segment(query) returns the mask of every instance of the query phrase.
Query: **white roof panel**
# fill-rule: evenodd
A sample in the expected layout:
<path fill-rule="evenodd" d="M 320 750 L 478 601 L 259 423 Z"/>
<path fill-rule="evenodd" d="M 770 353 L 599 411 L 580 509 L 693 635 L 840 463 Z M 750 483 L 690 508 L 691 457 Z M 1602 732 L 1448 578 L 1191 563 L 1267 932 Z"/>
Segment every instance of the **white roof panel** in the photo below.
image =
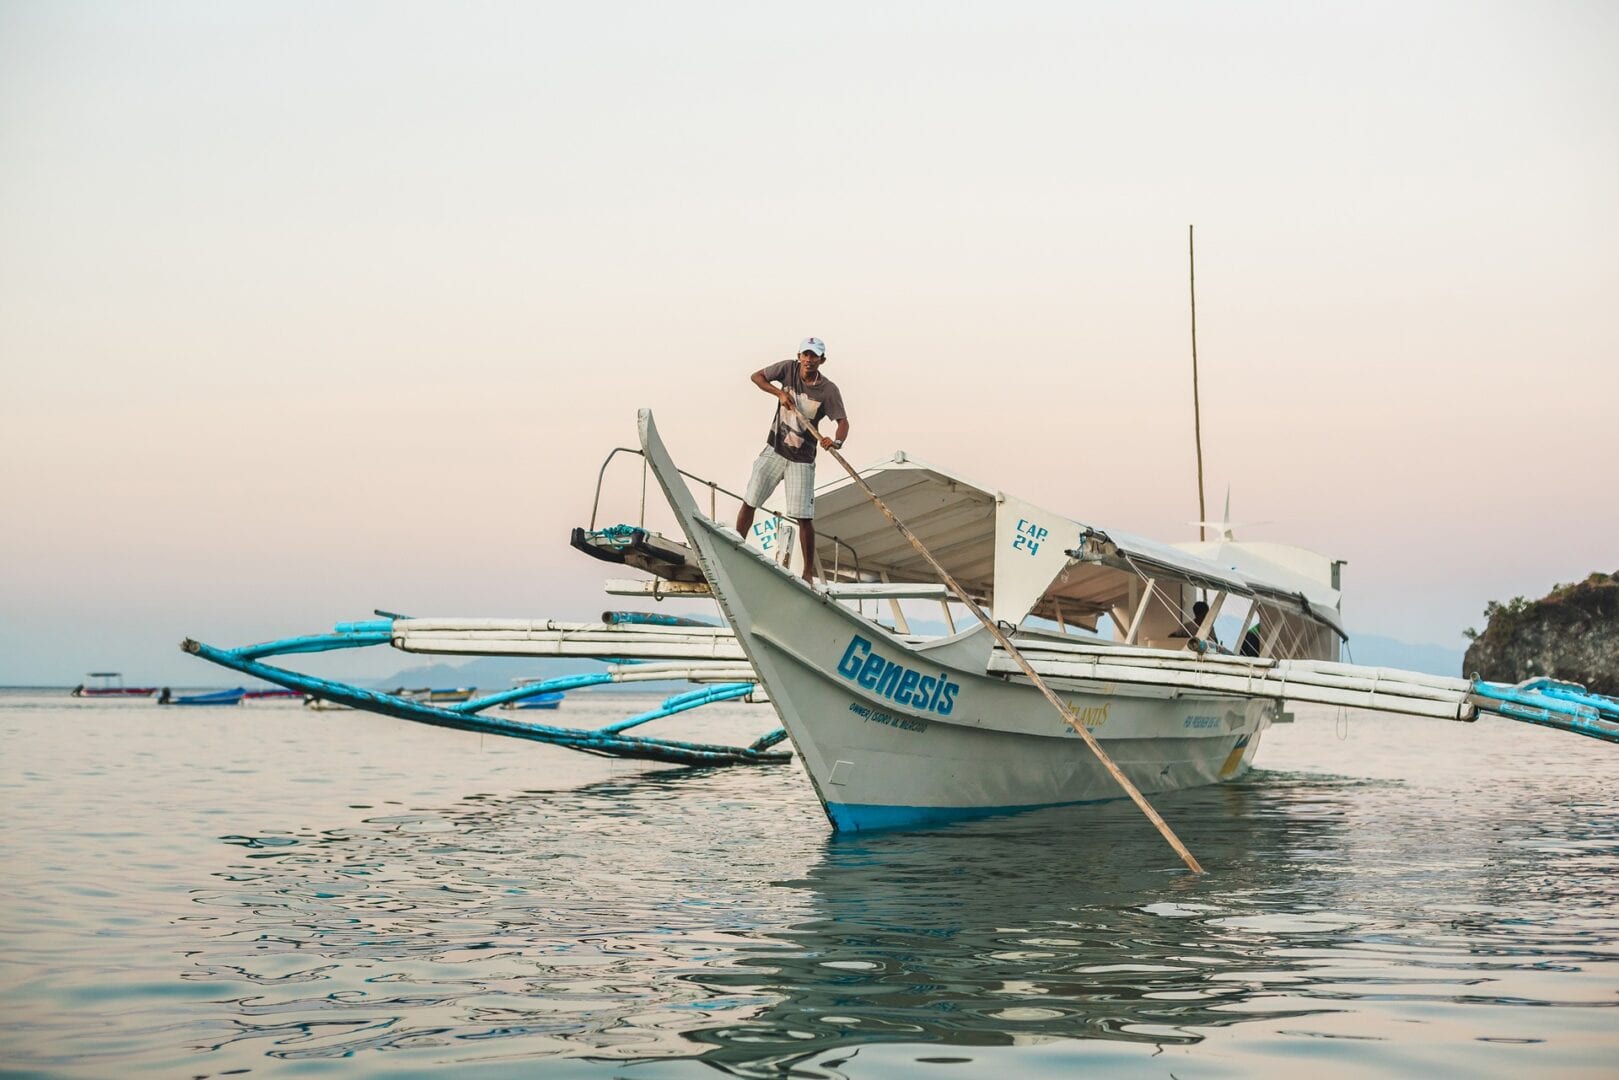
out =
<path fill-rule="evenodd" d="M 997 491 L 903 453 L 861 470 L 861 476 L 964 587 L 977 594 L 992 595 L 995 586 L 996 506 L 1004 497 Z M 1087 537 L 1085 560 L 1250 596 L 1317 618 L 1343 636 L 1336 590 L 1283 567 L 1252 557 L 1230 564 L 1190 553 L 1169 544 L 1121 531 L 1098 528 L 1042 509 L 1045 517 L 1073 528 L 1070 534 Z M 862 571 L 883 573 L 893 582 L 936 580 L 936 574 L 858 487 L 843 476 L 816 493 L 816 535 L 836 542 L 840 567 L 855 562 Z M 831 562 L 835 553 L 823 548 L 822 559 Z"/>

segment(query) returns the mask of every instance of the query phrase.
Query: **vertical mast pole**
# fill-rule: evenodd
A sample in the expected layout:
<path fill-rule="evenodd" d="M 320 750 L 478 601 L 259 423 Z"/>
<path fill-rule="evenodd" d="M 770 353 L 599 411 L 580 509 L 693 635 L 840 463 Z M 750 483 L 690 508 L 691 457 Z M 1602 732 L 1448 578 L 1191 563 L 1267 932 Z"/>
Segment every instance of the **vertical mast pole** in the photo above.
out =
<path fill-rule="evenodd" d="M 1196 450 L 1199 509 L 1198 517 L 1200 542 L 1205 539 L 1205 523 L 1207 519 L 1205 504 L 1203 462 L 1201 439 L 1200 411 L 1196 338 L 1195 275 L 1195 256 L 1193 226 L 1188 225 L 1189 276 L 1190 281 L 1191 323 L 1192 377 L 1194 399 L 1194 431 Z"/>

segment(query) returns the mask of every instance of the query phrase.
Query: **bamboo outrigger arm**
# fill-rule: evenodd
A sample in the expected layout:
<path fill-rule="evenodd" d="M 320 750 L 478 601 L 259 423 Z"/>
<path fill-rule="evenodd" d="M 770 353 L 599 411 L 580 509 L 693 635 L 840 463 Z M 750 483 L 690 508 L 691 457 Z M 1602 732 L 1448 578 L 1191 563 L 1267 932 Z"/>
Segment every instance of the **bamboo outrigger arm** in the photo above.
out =
<path fill-rule="evenodd" d="M 604 671 L 574 674 L 529 683 L 504 691 L 443 707 L 395 694 L 377 691 L 262 663 L 264 657 L 329 651 L 393 643 L 394 619 L 338 624 L 332 633 L 279 640 L 235 649 L 222 649 L 190 639 L 181 643 L 182 650 L 216 664 L 335 704 L 429 725 L 542 742 L 596 754 L 690 766 L 716 766 L 783 763 L 792 759 L 789 752 L 771 749 L 787 738 L 784 730 L 777 728 L 744 747 L 624 734 L 631 728 L 716 702 L 749 697 L 758 689 L 751 679 L 701 687 L 669 698 L 656 708 L 597 729 L 575 729 L 482 715 L 485 709 L 544 694 L 610 683 L 752 675 L 739 665 L 697 661 L 680 664 L 614 664 Z"/>

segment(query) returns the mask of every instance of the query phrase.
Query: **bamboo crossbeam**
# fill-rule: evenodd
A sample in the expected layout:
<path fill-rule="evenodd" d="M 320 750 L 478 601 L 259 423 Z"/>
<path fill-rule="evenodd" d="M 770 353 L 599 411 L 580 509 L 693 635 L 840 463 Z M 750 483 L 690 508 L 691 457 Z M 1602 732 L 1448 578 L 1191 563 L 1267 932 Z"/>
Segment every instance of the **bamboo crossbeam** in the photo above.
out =
<path fill-rule="evenodd" d="M 1460 685 L 1439 687 L 1420 681 L 1402 679 L 1393 674 L 1381 678 L 1360 673 L 1351 676 L 1296 667 L 1285 661 L 1270 667 L 1231 665 L 1205 665 L 1191 659 L 1183 660 L 1171 656 L 1158 659 L 1096 655 L 1080 658 L 1037 655 L 1031 658 L 1045 674 L 1073 677 L 1077 671 L 1131 671 L 1205 675 L 1211 678 L 1229 678 L 1250 685 L 1275 684 L 1285 689 L 1297 687 L 1317 687 L 1359 692 L 1378 691 L 1386 695 L 1459 703 L 1465 699 L 1471 684 L 1460 680 Z M 1011 674 L 1016 665 L 1005 658 L 992 656 L 989 666 L 990 673 Z M 1155 682 L 1160 680 L 1145 676 L 1132 676 L 1128 681 Z M 1104 678 L 1086 673 L 1085 678 Z M 1298 696 L 1288 692 L 1290 700 Z"/>
<path fill-rule="evenodd" d="M 529 638 L 485 636 L 470 634 L 448 636 L 411 634 L 395 636 L 393 646 L 405 652 L 428 654 L 507 656 L 540 656 L 606 659 L 629 657 L 672 661 L 687 660 L 740 661 L 746 658 L 736 641 L 694 642 L 663 641 L 627 642 L 620 640 L 579 637 Z"/>
<path fill-rule="evenodd" d="M 410 618 L 398 620 L 392 625 L 394 634 L 438 631 L 506 633 L 511 634 L 569 632 L 602 632 L 625 635 L 666 635 L 675 634 L 688 637 L 735 637 L 730 627 L 697 625 L 689 626 L 671 626 L 654 624 L 587 622 L 540 620 L 477 618 Z"/>
<path fill-rule="evenodd" d="M 1255 672 L 1252 676 L 1211 670 L 1198 670 L 1075 662 L 1059 662 L 1042 665 L 1045 677 L 1088 682 L 1166 687 L 1203 693 L 1219 693 L 1242 697 L 1269 697 L 1285 701 L 1354 707 L 1440 719 L 1470 721 L 1477 713 L 1462 694 L 1433 697 L 1399 693 L 1397 687 L 1386 683 L 1375 688 L 1347 688 L 1285 678 Z M 1015 674 L 1018 669 L 1002 660 L 993 665 L 999 674 Z"/>

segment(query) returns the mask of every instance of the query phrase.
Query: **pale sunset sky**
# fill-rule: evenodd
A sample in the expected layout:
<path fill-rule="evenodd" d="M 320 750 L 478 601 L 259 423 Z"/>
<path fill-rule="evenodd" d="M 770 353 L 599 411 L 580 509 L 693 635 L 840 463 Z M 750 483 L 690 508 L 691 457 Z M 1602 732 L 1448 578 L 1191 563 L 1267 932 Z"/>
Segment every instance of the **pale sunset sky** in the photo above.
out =
<path fill-rule="evenodd" d="M 1166 540 L 1196 538 L 1185 230 L 1195 222 L 1204 446 L 1211 510 L 1231 495 L 1240 537 L 1291 542 L 1346 560 L 1344 614 L 1351 631 L 1456 646 L 1485 604 L 1619 566 L 1619 8 L 1611 2 L 954 4 L 113 3 L 0 0 L 0 684 L 72 683 L 102 667 L 137 681 L 216 684 L 230 678 L 175 649 L 187 634 L 224 646 L 320 629 L 379 607 L 420 614 L 593 618 L 609 568 L 569 549 L 608 450 L 635 442 L 635 409 L 650 404 L 680 465 L 741 489 L 772 409 L 746 376 L 817 334 L 851 413 L 850 458 L 865 463 L 902 449 L 1073 517 Z M 628 472 L 609 494 L 629 521 L 638 491 Z"/>

